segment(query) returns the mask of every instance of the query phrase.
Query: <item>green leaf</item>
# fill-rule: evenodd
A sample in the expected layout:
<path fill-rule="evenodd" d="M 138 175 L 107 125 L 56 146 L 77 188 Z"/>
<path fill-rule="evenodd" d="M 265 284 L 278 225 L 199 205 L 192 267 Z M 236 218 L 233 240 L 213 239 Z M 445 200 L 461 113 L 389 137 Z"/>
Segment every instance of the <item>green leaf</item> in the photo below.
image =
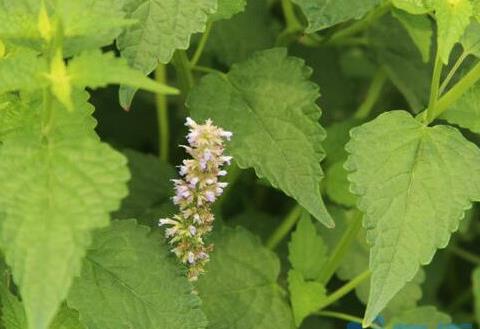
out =
<path fill-rule="evenodd" d="M 0 58 L 0 93 L 19 90 L 26 91 L 35 90 L 46 86 L 49 82 L 45 78 L 47 71 L 46 62 L 33 51 L 22 49 L 18 49 L 4 58 Z"/>
<path fill-rule="evenodd" d="M 64 304 L 57 314 L 55 318 L 50 327 L 50 329 L 86 329 L 86 327 L 80 322 L 79 317 L 79 313 L 75 310 L 69 308 Z"/>
<path fill-rule="evenodd" d="M 392 4 L 396 7 L 403 10 L 408 12 L 408 13 L 416 15 L 425 14 L 429 12 L 433 11 L 433 1 L 435 0 L 392 0 Z"/>
<path fill-rule="evenodd" d="M 375 52 L 378 61 L 384 68 L 393 84 L 397 87 L 404 96 L 415 113 L 426 108 L 428 104 L 430 89 L 432 70 L 431 65 L 423 62 L 421 54 L 417 46 L 416 46 L 407 32 L 400 23 L 390 15 L 386 15 L 375 24 L 369 31 L 368 37 L 371 45 Z"/>
<path fill-rule="evenodd" d="M 124 59 L 115 57 L 113 53 L 103 53 L 99 50 L 96 50 L 83 53 L 76 57 L 69 63 L 67 72 L 73 85 L 82 88 L 88 87 L 94 89 L 100 87 L 104 87 L 109 84 L 122 84 L 137 88 L 144 89 L 153 92 L 165 94 L 176 94 L 180 93 L 177 89 L 158 83 L 146 77 L 139 71 L 130 68 Z"/>
<path fill-rule="evenodd" d="M 323 143 L 325 151 L 327 155 L 325 161 L 326 165 L 331 166 L 338 162 L 343 162 L 347 159 L 348 154 L 344 148 L 349 140 L 349 132 L 353 127 L 357 126 L 360 122 L 353 120 L 343 120 L 345 121 L 336 122 L 332 124 L 326 128 L 327 133 L 327 137 Z"/>
<path fill-rule="evenodd" d="M 151 224 L 158 225 L 158 220 L 161 215 L 156 213 L 161 209 L 160 207 L 165 204 L 172 205 L 171 212 L 165 215 L 165 217 L 176 211 L 171 202 L 170 198 L 173 193 L 171 181 L 176 175 L 174 168 L 168 164 L 160 160 L 157 156 L 146 154 L 131 150 L 126 150 L 122 153 L 127 157 L 130 170 L 132 177 L 128 185 L 129 194 L 122 202 L 122 206 L 118 211 L 112 214 L 113 218 L 121 219 L 136 218 L 141 222 Z"/>
<path fill-rule="evenodd" d="M 426 127 L 405 111 L 391 111 L 383 114 L 373 121 L 351 131 L 352 140 L 345 146 L 350 154 L 346 167 L 350 172 L 351 190 L 360 197 L 359 207 L 365 214 L 364 225 L 368 230 L 368 241 L 372 245 L 370 265 L 372 271 L 371 288 L 364 322 L 369 324 L 404 285 L 413 278 L 418 271 L 420 265 L 429 264 L 437 248 L 444 248 L 448 243 L 451 233 L 458 229 L 459 222 L 473 201 L 480 200 L 480 150 L 473 144 L 468 141 L 454 128 L 447 126 Z"/>
<path fill-rule="evenodd" d="M 275 254 L 263 247 L 258 239 L 246 230 L 241 228 L 232 229 L 225 227 L 214 236 L 215 249 L 211 256 L 211 260 L 206 269 L 207 273 L 198 281 L 196 287 L 203 302 L 202 306 L 209 320 L 209 329 L 291 329 L 293 325 L 291 311 L 282 296 L 283 292 L 276 282 L 280 271 L 280 263 Z"/>
<path fill-rule="evenodd" d="M 300 272 L 291 269 L 288 274 L 288 283 L 296 327 L 299 327 L 305 318 L 314 312 L 319 310 L 326 298 L 326 290 L 322 283 L 311 281 L 306 281 Z"/>
<path fill-rule="evenodd" d="M 478 267 L 473 271 L 472 278 L 473 284 L 472 288 L 474 296 L 474 309 L 475 317 L 477 324 L 480 324 L 480 267 Z"/>
<path fill-rule="evenodd" d="M 292 233 L 291 240 L 289 244 L 289 259 L 292 266 L 301 276 L 308 280 L 315 280 L 319 278 L 327 259 L 325 242 L 318 234 L 315 226 L 312 222 L 309 214 L 304 211 L 296 227 L 296 230 Z"/>
<path fill-rule="evenodd" d="M 444 119 L 453 124 L 456 124 L 464 128 L 466 128 L 476 133 L 480 133 L 480 83 L 476 83 L 476 84 L 465 92 L 447 111 L 442 114 L 441 118 Z"/>
<path fill-rule="evenodd" d="M 321 145 L 325 137 L 325 132 L 318 122 L 321 112 L 315 102 L 319 95 L 317 86 L 308 80 L 311 70 L 299 59 L 287 56 L 285 49 L 278 48 L 257 53 L 248 61 L 233 67 L 228 75 L 211 74 L 203 78 L 187 99 L 187 105 L 196 119 L 201 120 L 211 118 L 219 125 L 233 132 L 235 136 L 229 144 L 229 150 L 241 168 L 253 167 L 259 177 L 266 177 L 271 184 L 294 198 L 318 220 L 330 227 L 334 224 L 323 203 L 320 191 L 320 183 L 324 175 L 320 163 L 325 155 Z"/>
<path fill-rule="evenodd" d="M 274 46 L 275 42 L 276 32 L 273 27 L 275 22 L 271 15 L 269 8 L 265 0 L 251 0 L 247 2 L 245 11 L 228 20 L 216 22 L 213 26 L 205 51 L 214 55 L 215 59 L 228 66 L 245 60 L 256 51 L 261 50 L 268 49 Z"/>
<path fill-rule="evenodd" d="M 464 34 L 462 37 L 461 41 L 465 54 L 472 54 L 477 57 L 480 57 L 480 22 L 472 20 L 466 29 Z"/>
<path fill-rule="evenodd" d="M 225 19 L 229 19 L 233 16 L 243 11 L 247 4 L 247 0 L 218 0 L 218 7 L 216 12 L 209 18 L 213 21 L 216 21 Z"/>
<path fill-rule="evenodd" d="M 83 263 L 81 276 L 75 280 L 68 297 L 68 304 L 80 312 L 82 322 L 90 329 L 130 328 L 145 329 L 163 328 L 168 329 L 206 328 L 206 319 L 200 308 L 200 300 L 194 293 L 186 278 L 179 270 L 177 262 L 171 255 L 168 246 L 164 243 L 159 231 L 151 233 L 148 227 L 137 225 L 135 220 L 114 221 L 110 227 L 96 232 L 93 242 Z"/>
<path fill-rule="evenodd" d="M 118 39 L 117 45 L 121 52 L 122 56 L 126 58 L 131 66 L 147 75 L 154 71 L 159 63 L 169 63 L 176 49 L 185 49 L 189 47 L 191 35 L 198 32 L 204 32 L 209 14 L 213 14 L 217 6 L 217 0 L 137 0 L 129 7 L 130 11 L 127 16 L 139 22 L 128 29 Z M 124 108 L 129 108 L 136 90 L 124 88 L 120 92 L 121 103 Z"/>
<path fill-rule="evenodd" d="M 447 315 L 438 311 L 435 307 L 431 306 L 423 306 L 410 310 L 406 311 L 396 316 L 390 321 L 387 324 L 385 328 L 388 329 L 393 329 L 407 327 L 411 327 L 429 329 L 438 329 L 443 325 L 446 329 L 448 324 L 451 324 L 451 318 Z M 447 328 L 455 328 L 455 326 L 450 326 Z"/>
<path fill-rule="evenodd" d="M 44 329 L 48 327 L 66 294 L 74 276 L 80 271 L 80 264 L 90 240 L 90 233 L 92 229 L 108 225 L 110 212 L 119 208 L 120 200 L 127 194 L 126 183 L 129 177 L 125 158 L 105 144 L 99 142 L 91 130 L 90 121 L 84 118 L 90 113 L 80 114 L 85 108 L 82 102 L 75 113 L 68 113 L 56 102 L 52 103 L 52 116 L 57 119 L 47 135 L 42 126 L 43 109 L 38 106 L 29 109 L 29 123 L 13 134 L 7 135 L 0 150 L 0 183 L 4 192 L 0 197 L 0 206 L 5 215 L 0 222 L 0 242 L 8 264 L 12 267 L 13 277 L 19 288 L 25 307 L 30 329 Z"/>
<path fill-rule="evenodd" d="M 307 33 L 312 33 L 352 19 L 357 19 L 361 18 L 376 6 L 380 4 L 381 0 L 360 0 L 356 1 L 354 6 L 352 6 L 350 0 L 337 0 L 333 1 L 327 0 L 291 0 L 301 8 L 308 21 Z"/>
<path fill-rule="evenodd" d="M 433 28 L 432 24 L 430 20 L 427 16 L 423 15 L 416 15 L 416 16 L 408 14 L 400 10 L 393 10 L 392 13 L 395 18 L 397 18 L 409 34 L 412 40 L 418 48 L 422 56 L 423 62 L 428 63 L 430 59 L 430 51 L 432 43 Z"/>
<path fill-rule="evenodd" d="M 470 0 L 434 0 L 434 6 L 436 14 L 438 30 L 438 49 L 443 63 L 448 64 L 451 51 L 453 47 L 461 38 L 470 22 L 470 19 L 473 14 L 473 7 Z"/>
<path fill-rule="evenodd" d="M 337 162 L 327 169 L 325 182 L 326 192 L 329 198 L 333 201 L 339 204 L 344 206 L 349 207 L 355 206 L 356 202 L 356 196 L 351 193 L 349 189 L 350 184 L 347 178 L 347 171 L 343 167 L 343 162 Z"/>

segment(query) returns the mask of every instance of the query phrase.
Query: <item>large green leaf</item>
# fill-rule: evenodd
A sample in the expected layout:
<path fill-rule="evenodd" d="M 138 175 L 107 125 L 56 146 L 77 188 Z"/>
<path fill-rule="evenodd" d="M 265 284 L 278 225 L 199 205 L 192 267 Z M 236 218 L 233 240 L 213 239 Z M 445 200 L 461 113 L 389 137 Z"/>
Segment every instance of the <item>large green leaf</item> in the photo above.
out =
<path fill-rule="evenodd" d="M 151 73 L 159 63 L 169 63 L 176 49 L 185 49 L 189 47 L 191 34 L 205 31 L 208 15 L 214 13 L 217 7 L 217 0 L 135 0 L 129 6 L 128 18 L 136 19 L 138 23 L 130 27 L 118 39 L 118 46 L 123 57 L 127 59 L 130 65 L 146 74 Z M 123 107 L 129 107 L 136 90 L 125 88 L 121 89 L 120 98 Z"/>
<path fill-rule="evenodd" d="M 364 322 L 370 323 L 403 286 L 415 276 L 421 264 L 429 264 L 437 248 L 444 248 L 448 243 L 451 233 L 458 229 L 459 222 L 473 201 L 480 200 L 480 150 L 473 144 L 468 141 L 454 128 L 447 126 L 426 127 L 405 111 L 394 111 L 382 114 L 377 119 L 351 131 L 351 140 L 346 147 L 350 155 L 346 166 L 350 172 L 351 190 L 360 197 L 359 207 L 365 214 L 364 225 L 368 230 L 368 240 L 372 246 L 370 264 L 372 274 L 370 294 Z"/>
<path fill-rule="evenodd" d="M 209 320 L 209 329 L 291 329 L 293 325 L 291 311 L 282 297 L 282 290 L 276 282 L 280 271 L 280 264 L 276 255 L 262 246 L 260 240 L 244 229 L 240 228 L 233 229 L 224 227 L 221 231 L 217 232 L 214 239 L 215 247 L 211 260 L 206 269 L 207 273 L 201 277 L 196 286 L 203 303 L 202 307 Z"/>
<path fill-rule="evenodd" d="M 477 83 L 463 94 L 447 111 L 443 113 L 441 117 L 451 123 L 456 124 L 464 128 L 466 128 L 476 133 L 480 133 L 480 83 Z"/>
<path fill-rule="evenodd" d="M 74 276 L 79 273 L 81 261 L 90 242 L 90 231 L 95 228 L 107 226 L 109 222 L 109 213 L 119 207 L 120 201 L 127 193 L 126 182 L 129 177 L 125 158 L 105 144 L 99 142 L 91 129 L 90 121 L 85 119 L 90 113 L 81 113 L 85 110 L 84 99 L 75 113 L 68 113 L 56 102 L 52 103 L 52 123 L 48 126 L 42 125 L 43 109 L 32 101 L 32 107 L 18 118 L 28 117 L 27 121 L 17 124 L 23 128 L 4 136 L 0 150 L 0 183 L 4 192 L 0 197 L 0 207 L 4 214 L 0 223 L 0 243 L 8 264 L 12 267 L 13 277 L 19 288 L 25 307 L 29 328 L 44 329 L 48 327 L 62 301 L 66 296 Z M 17 111 L 24 111 L 21 106 Z"/>
<path fill-rule="evenodd" d="M 47 86 L 48 82 L 44 75 L 47 73 L 47 67 L 46 62 L 33 51 L 21 49 L 23 50 L 17 50 L 5 57 L 0 59 L 0 93 L 22 90 L 23 91 L 35 90 Z"/>
<path fill-rule="evenodd" d="M 113 221 L 111 227 L 96 232 L 92 245 L 89 249 L 83 264 L 81 276 L 75 280 L 68 297 L 68 304 L 80 312 L 82 322 L 90 329 L 126 329 L 130 328 L 145 329 L 198 329 L 206 327 L 206 319 L 200 308 L 200 302 L 186 278 L 181 272 L 159 232 L 150 234 L 150 228 L 139 225 L 133 220 Z"/>
<path fill-rule="evenodd" d="M 355 1 L 355 5 L 351 5 L 351 0 L 337 0 L 333 1 L 329 0 L 291 0 L 295 3 L 300 6 L 306 17 L 309 24 L 306 30 L 307 33 L 318 31 L 348 20 L 361 18 L 382 1 L 379 0 L 359 0 Z"/>
<path fill-rule="evenodd" d="M 448 64 L 451 51 L 453 47 L 461 38 L 470 22 L 470 19 L 473 14 L 473 7 L 470 0 L 433 0 L 438 29 L 438 48 L 442 60 L 444 64 Z"/>
<path fill-rule="evenodd" d="M 273 49 L 257 53 L 248 61 L 233 67 L 228 75 L 211 74 L 205 77 L 192 92 L 187 102 L 194 118 L 200 120 L 212 118 L 219 126 L 234 132 L 234 137 L 229 145 L 229 150 L 242 168 L 253 167 L 259 177 L 266 177 L 272 185 L 279 188 L 294 198 L 317 219 L 328 226 L 333 226 L 333 221 L 326 210 L 320 192 L 320 183 L 324 175 L 320 163 L 325 155 L 321 145 L 325 137 L 325 132 L 318 122 L 321 112 L 315 102 L 319 95 L 318 87 L 307 79 L 312 71 L 299 59 L 287 56 L 285 49 Z"/>

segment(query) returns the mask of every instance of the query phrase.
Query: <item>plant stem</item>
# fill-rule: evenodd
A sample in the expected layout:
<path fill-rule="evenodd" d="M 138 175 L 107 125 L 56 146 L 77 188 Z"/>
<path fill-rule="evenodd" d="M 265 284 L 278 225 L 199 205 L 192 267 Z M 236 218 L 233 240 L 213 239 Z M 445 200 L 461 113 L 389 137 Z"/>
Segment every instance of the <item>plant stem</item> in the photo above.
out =
<path fill-rule="evenodd" d="M 320 307 L 320 309 L 324 308 L 334 303 L 352 291 L 370 277 L 371 273 L 370 270 L 366 270 L 337 290 L 327 297 Z"/>
<path fill-rule="evenodd" d="M 477 63 L 470 71 L 442 97 L 438 101 L 434 109 L 431 114 L 431 119 L 426 123 L 430 123 L 439 116 L 445 111 L 454 103 L 470 88 L 480 79 L 480 63 Z"/>
<path fill-rule="evenodd" d="M 202 55 L 209 37 L 211 30 L 212 30 L 213 22 L 209 21 L 206 26 L 206 29 L 202 36 L 193 56 L 190 62 L 190 63 L 192 67 L 196 65 L 199 61 Z"/>
<path fill-rule="evenodd" d="M 296 16 L 294 7 L 291 1 L 292 0 L 281 0 L 282 8 L 284 17 L 287 25 L 285 30 L 291 32 L 299 31 L 303 29 L 303 27 L 301 23 Z"/>
<path fill-rule="evenodd" d="M 211 68 L 209 67 L 196 65 L 196 66 L 191 67 L 192 70 L 204 73 L 214 73 L 219 74 L 223 76 L 225 75 L 225 73 L 216 69 Z"/>
<path fill-rule="evenodd" d="M 169 150 L 170 134 L 169 123 L 168 104 L 166 95 L 156 93 L 156 98 L 157 125 L 158 129 L 158 138 L 159 156 L 162 161 L 168 162 Z M 157 67 L 155 74 L 156 81 L 160 83 L 165 84 L 167 79 L 166 69 L 166 65 L 160 63 Z"/>
<path fill-rule="evenodd" d="M 442 83 L 439 90 L 439 95 L 442 95 L 445 90 L 448 86 L 451 80 L 460 67 L 469 55 L 469 53 L 463 52 L 458 58 L 454 65 L 443 82 Z"/>
<path fill-rule="evenodd" d="M 180 88 L 184 97 L 186 97 L 194 85 L 194 80 L 191 68 L 191 66 L 185 51 L 183 50 L 177 50 L 174 55 L 173 59 L 173 63 L 177 72 Z"/>
<path fill-rule="evenodd" d="M 426 114 L 427 118 L 427 122 L 431 122 L 435 108 L 439 96 L 439 92 L 440 82 L 443 65 L 441 59 L 440 53 L 437 49 L 437 51 L 435 59 L 432 79 L 431 83 L 429 103 Z"/>
<path fill-rule="evenodd" d="M 449 246 L 448 250 L 459 257 L 475 265 L 479 265 L 480 267 L 480 257 L 474 254 L 459 247 L 452 245 L 453 246 Z"/>
<path fill-rule="evenodd" d="M 353 36 L 362 31 L 366 29 L 374 22 L 388 12 L 391 6 L 390 1 L 386 1 L 386 2 L 378 7 L 364 18 L 364 19 L 357 21 L 353 23 L 349 26 L 335 33 L 328 39 L 327 44 L 337 44 L 339 40 Z"/>
<path fill-rule="evenodd" d="M 351 244 L 355 239 L 362 226 L 362 214 L 358 211 L 347 228 L 340 240 L 335 247 L 326 264 L 319 278 L 319 281 L 325 284 L 330 281 L 330 280 L 338 268 L 343 258 Z"/>
<path fill-rule="evenodd" d="M 265 246 L 271 250 L 274 250 L 279 244 L 288 234 L 293 227 L 299 219 L 302 211 L 302 208 L 297 204 L 287 215 L 282 222 L 268 239 Z"/>
<path fill-rule="evenodd" d="M 317 316 L 330 318 L 343 320 L 360 324 L 362 324 L 363 319 L 362 318 L 343 313 L 330 311 L 321 311 L 314 314 L 318 315 Z M 382 329 L 381 327 L 375 324 L 371 324 L 371 328 L 376 329 Z"/>
<path fill-rule="evenodd" d="M 354 116 L 355 119 L 363 119 L 367 118 L 374 106 L 377 102 L 381 94 L 383 88 L 387 80 L 387 76 L 384 70 L 381 67 L 376 73 L 373 79 L 368 91 L 365 99 L 357 111 Z"/>

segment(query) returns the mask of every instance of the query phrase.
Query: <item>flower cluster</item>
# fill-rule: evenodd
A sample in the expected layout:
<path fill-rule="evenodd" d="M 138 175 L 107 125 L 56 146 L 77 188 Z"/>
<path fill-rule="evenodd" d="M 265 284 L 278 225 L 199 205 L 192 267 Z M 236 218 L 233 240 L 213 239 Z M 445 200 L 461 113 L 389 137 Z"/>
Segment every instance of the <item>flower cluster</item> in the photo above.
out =
<path fill-rule="evenodd" d="M 211 205 L 223 192 L 228 183 L 218 181 L 220 177 L 224 176 L 228 173 L 221 167 L 230 164 L 232 157 L 224 155 L 224 139 L 230 140 L 232 133 L 224 130 L 213 125 L 211 120 L 207 120 L 204 124 L 198 124 L 190 118 L 187 118 L 186 125 L 190 129 L 187 138 L 189 146 L 183 146 L 192 159 L 184 160 L 179 169 L 179 173 L 182 178 L 173 180 L 176 193 L 172 200 L 180 209 L 179 213 L 170 218 L 159 219 L 159 226 L 167 225 L 166 235 L 173 247 L 172 251 L 188 268 L 188 278 L 194 282 L 203 271 L 205 265 L 209 259 L 209 253 L 214 246 L 205 244 L 204 239 L 205 235 L 211 231 L 214 218 L 211 209 Z"/>

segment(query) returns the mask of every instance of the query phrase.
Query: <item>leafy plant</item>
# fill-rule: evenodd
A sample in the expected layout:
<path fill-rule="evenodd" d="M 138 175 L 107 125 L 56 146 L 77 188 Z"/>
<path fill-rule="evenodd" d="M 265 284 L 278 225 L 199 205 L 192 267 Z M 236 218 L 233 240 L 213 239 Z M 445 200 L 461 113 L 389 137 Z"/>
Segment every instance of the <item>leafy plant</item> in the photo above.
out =
<path fill-rule="evenodd" d="M 480 199 L 480 0 L 0 0 L 0 274 L 0 327 L 7 329 L 292 329 L 360 327 L 383 328 L 471 328 L 474 322 L 480 325 L 480 228 L 476 204 Z"/>

